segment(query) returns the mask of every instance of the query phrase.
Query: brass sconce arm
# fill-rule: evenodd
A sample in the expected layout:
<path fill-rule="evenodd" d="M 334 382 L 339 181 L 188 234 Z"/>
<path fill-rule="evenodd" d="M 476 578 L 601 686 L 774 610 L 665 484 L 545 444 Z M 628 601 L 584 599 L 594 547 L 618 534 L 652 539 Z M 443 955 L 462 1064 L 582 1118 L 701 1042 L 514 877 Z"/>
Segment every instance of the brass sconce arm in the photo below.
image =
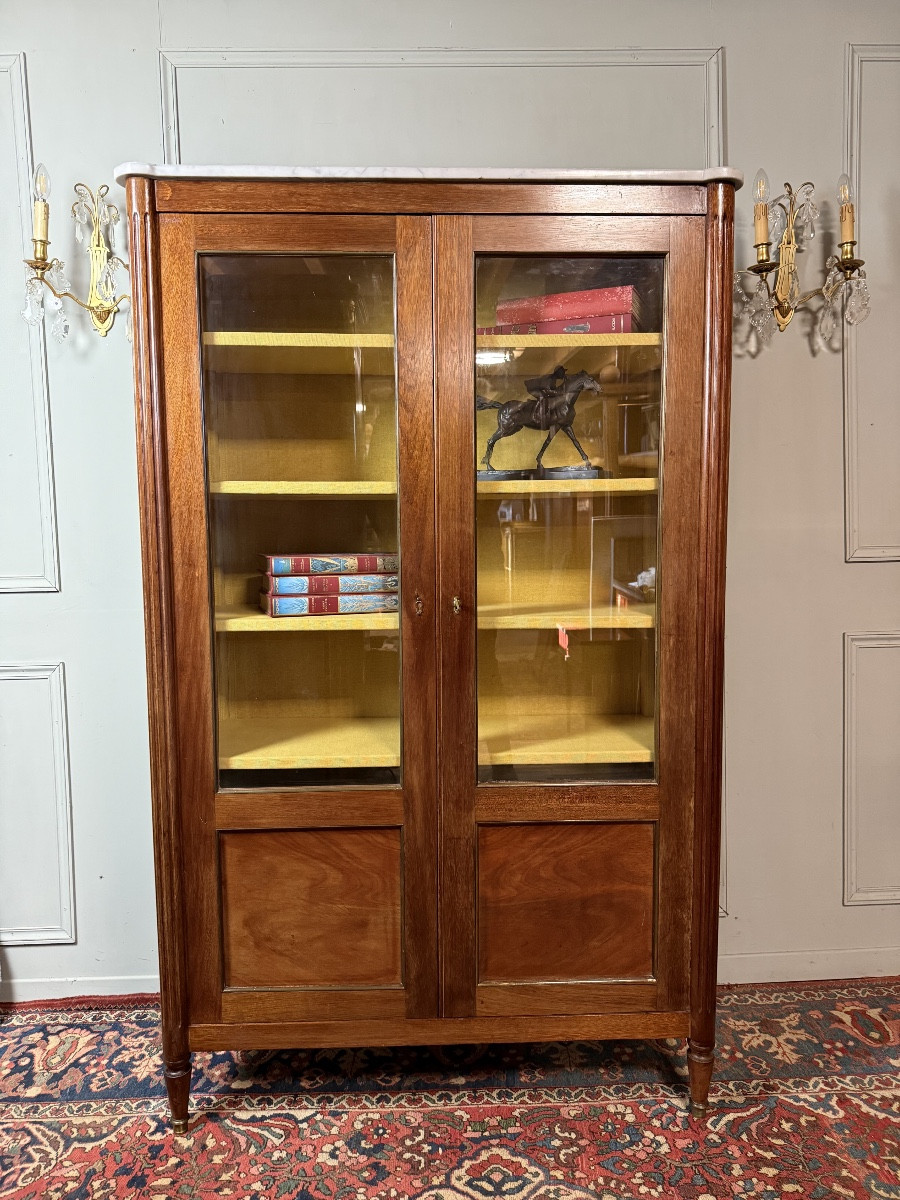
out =
<path fill-rule="evenodd" d="M 58 291 L 45 276 L 54 267 L 63 268 L 64 264 L 58 258 L 50 261 L 30 260 L 23 260 L 27 266 L 32 269 L 45 287 L 58 299 L 69 299 L 83 309 L 89 312 L 96 312 L 98 307 L 80 299 L 70 291 Z M 117 311 L 122 302 L 130 299 L 130 294 L 124 293 L 110 300 L 107 306 L 110 311 Z M 119 265 L 130 273 L 130 266 L 121 259 L 116 259 Z"/>

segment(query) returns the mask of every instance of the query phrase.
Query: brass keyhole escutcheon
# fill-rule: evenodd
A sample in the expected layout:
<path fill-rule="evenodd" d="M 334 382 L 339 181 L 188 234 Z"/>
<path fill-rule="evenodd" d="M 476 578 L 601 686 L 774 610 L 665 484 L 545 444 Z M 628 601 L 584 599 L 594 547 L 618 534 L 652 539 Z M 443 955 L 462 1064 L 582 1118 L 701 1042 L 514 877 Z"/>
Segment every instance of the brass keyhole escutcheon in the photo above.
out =
<path fill-rule="evenodd" d="M 457 596 L 453 596 L 452 607 L 454 615 L 460 615 L 462 607 L 460 598 Z"/>
<path fill-rule="evenodd" d="M 424 602 L 420 594 L 416 593 L 414 605 L 415 614 L 418 616 L 422 615 L 424 611 Z"/>

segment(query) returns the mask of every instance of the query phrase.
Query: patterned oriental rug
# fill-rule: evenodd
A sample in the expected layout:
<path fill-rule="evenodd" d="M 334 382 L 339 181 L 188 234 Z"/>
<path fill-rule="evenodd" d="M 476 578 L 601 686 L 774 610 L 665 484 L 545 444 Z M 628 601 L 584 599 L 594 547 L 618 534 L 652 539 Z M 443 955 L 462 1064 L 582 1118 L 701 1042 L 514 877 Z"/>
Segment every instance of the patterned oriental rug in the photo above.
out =
<path fill-rule="evenodd" d="M 218 1198 L 281 1200 L 618 1200 L 629 1198 L 812 1200 L 900 1197 L 900 979 L 732 987 L 720 990 L 719 1057 L 707 1122 L 693 1122 L 687 1114 L 685 1047 L 679 1042 L 266 1052 L 195 1054 L 191 1127 L 186 1137 L 170 1133 L 158 1056 L 157 1010 L 152 996 L 17 1006 L 4 1011 L 0 1025 L 0 1195 L 18 1200 L 115 1200 L 121 1197 Z"/>

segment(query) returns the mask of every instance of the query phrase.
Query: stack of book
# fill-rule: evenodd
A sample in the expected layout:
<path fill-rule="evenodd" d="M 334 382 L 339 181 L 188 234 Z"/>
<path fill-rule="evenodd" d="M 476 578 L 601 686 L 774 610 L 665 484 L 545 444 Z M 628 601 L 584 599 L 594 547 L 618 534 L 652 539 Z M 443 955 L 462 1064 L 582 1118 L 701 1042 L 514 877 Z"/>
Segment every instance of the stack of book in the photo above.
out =
<path fill-rule="evenodd" d="M 398 555 L 394 554 L 376 554 L 342 555 L 261 555 L 265 584 L 260 594 L 260 608 L 270 617 L 285 617 L 369 613 L 394 613 L 399 611 Z"/>
<path fill-rule="evenodd" d="M 612 287 L 517 298 L 501 301 L 497 304 L 497 325 L 477 328 L 477 334 L 484 335 L 560 333 L 625 333 L 638 331 L 642 326 L 642 305 L 640 295 L 631 284 Z"/>

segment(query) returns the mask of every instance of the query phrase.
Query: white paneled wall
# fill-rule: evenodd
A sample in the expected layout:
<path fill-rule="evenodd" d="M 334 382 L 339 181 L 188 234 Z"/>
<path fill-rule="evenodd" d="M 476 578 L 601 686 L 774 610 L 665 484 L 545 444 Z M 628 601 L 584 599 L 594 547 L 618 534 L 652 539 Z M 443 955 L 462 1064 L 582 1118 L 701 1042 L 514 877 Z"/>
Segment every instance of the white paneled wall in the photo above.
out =
<path fill-rule="evenodd" d="M 0 512 L 14 518 L 0 521 L 0 592 L 56 591 L 58 587 L 57 543 L 44 335 L 15 317 L 22 304 L 23 271 L 16 268 L 26 236 L 30 235 L 31 151 L 27 85 L 24 54 L 0 54 L 0 194 L 5 198 L 4 218 L 0 226 L 0 253 L 5 268 L 0 273 L 0 311 L 3 315 L 3 339 L 5 366 L 3 417 L 3 468 L 0 474 Z"/>
<path fill-rule="evenodd" d="M 30 167 L 29 139 L 53 175 L 52 247 L 84 287 L 84 262 L 66 218 L 71 184 L 107 181 L 122 160 L 383 165 L 696 167 L 725 160 L 750 176 L 763 163 L 775 184 L 815 179 L 822 203 L 821 235 L 798 259 L 804 288 L 813 287 L 837 238 L 833 184 L 849 163 L 859 190 L 861 253 L 868 260 L 875 312 L 841 353 L 811 353 L 802 317 L 758 357 L 737 356 L 734 374 L 727 615 L 726 728 L 727 840 L 720 973 L 728 981 L 900 972 L 896 727 L 900 727 L 897 652 L 900 635 L 900 407 L 897 403 L 900 245 L 895 229 L 900 173 L 895 131 L 900 106 L 900 7 L 891 0 L 800 0 L 739 6 L 687 0 L 625 5 L 616 0 L 447 0 L 445 4 L 231 0 L 134 0 L 105 25 L 102 47 L 82 11 L 62 0 L 6 7 L 0 34 L 0 226 L 1 462 L 0 595 L 0 924 L 3 997 L 145 990 L 155 985 L 155 939 L 130 352 L 119 327 L 104 342 L 80 324 L 69 347 L 46 347 L 22 325 L 19 260 L 29 249 L 22 187 Z M 751 200 L 738 193 L 737 261 L 752 261 Z M 114 100 L 97 104 L 79 98 L 99 72 Z"/>
<path fill-rule="evenodd" d="M 900 45 L 853 45 L 849 51 L 848 158 L 861 215 L 857 233 L 865 246 L 879 247 L 886 260 L 869 266 L 874 309 L 868 321 L 848 335 L 845 360 L 847 516 L 847 556 L 854 560 L 900 560 L 900 493 L 897 450 L 900 445 L 900 403 L 886 403 L 886 387 L 895 392 L 900 378 L 900 342 L 897 338 L 896 266 L 900 265 L 900 248 L 896 216 L 900 195 L 897 128 L 900 120 Z"/>
<path fill-rule="evenodd" d="M 891 633 L 848 633 L 845 642 L 845 846 L 844 903 L 878 905 L 900 902 L 900 804 L 897 799 L 900 776 L 900 740 L 897 736 L 897 714 L 900 709 L 900 632 Z"/>
<path fill-rule="evenodd" d="M 0 667 L 0 830 L 0 845 L 4 848 L 0 887 L 0 945 L 60 943 L 74 942 L 74 884 L 71 849 L 71 817 L 64 667 L 58 663 Z"/>
<path fill-rule="evenodd" d="M 722 56 L 720 50 L 664 49 L 562 51 L 537 47 L 528 50 L 426 51 L 169 51 L 161 55 L 166 161 L 223 163 L 302 162 L 340 166 L 351 164 L 459 166 L 475 163 L 473 134 L 491 143 L 490 165 L 500 167 L 561 167 L 584 165 L 587 145 L 592 166 L 646 167 L 649 146 L 657 168 L 702 167 L 722 162 Z M 302 96 L 300 121 L 248 122 L 247 114 L 258 110 L 261 96 L 267 113 L 291 113 Z M 661 111 L 658 96 L 668 97 Z M 627 122 L 613 115 L 627 112 Z"/>

